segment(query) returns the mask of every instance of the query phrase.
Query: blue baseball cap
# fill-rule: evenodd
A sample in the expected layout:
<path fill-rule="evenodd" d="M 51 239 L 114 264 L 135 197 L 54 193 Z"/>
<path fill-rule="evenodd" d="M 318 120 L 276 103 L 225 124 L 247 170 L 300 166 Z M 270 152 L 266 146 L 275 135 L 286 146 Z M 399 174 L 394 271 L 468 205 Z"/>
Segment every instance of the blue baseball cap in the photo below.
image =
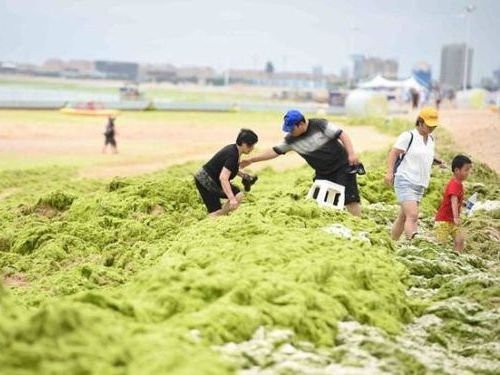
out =
<path fill-rule="evenodd" d="M 283 131 L 288 133 L 292 131 L 297 124 L 302 121 L 306 121 L 303 115 L 300 111 L 296 110 L 290 110 L 285 114 L 284 118 L 284 122 L 282 128 Z"/>

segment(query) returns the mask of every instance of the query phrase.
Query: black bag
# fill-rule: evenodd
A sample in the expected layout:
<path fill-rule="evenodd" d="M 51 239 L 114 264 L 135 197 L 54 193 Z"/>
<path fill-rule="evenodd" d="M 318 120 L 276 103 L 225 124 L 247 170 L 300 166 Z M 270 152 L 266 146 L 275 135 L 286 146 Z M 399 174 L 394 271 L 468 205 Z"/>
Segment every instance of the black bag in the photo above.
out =
<path fill-rule="evenodd" d="M 397 170 L 397 169 L 402 162 L 412 143 L 413 139 L 413 134 L 414 133 L 410 132 L 411 137 L 407 149 L 406 147 L 406 151 L 400 154 L 396 160 L 394 166 L 393 170 L 393 174 L 395 174 Z"/>
<path fill-rule="evenodd" d="M 256 183 L 257 179 L 258 181 L 258 176 L 252 176 L 248 174 L 244 173 L 241 177 L 242 181 L 243 186 L 244 184 L 244 189 L 247 193 L 248 192 L 251 190 L 251 186 Z"/>

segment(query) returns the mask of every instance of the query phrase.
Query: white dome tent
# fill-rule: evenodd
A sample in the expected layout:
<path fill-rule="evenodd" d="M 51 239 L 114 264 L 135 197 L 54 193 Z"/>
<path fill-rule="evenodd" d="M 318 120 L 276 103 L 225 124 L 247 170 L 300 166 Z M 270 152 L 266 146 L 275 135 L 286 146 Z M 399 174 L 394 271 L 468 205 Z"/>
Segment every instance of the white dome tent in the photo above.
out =
<path fill-rule="evenodd" d="M 419 91 L 427 90 L 425 86 L 422 85 L 412 76 L 407 79 L 403 80 L 391 80 L 387 79 L 380 75 L 377 75 L 372 79 L 368 81 L 360 83 L 357 88 L 366 89 L 399 89 L 397 88 L 405 89 L 409 89 L 413 88 Z"/>
<path fill-rule="evenodd" d="M 417 91 L 427 90 L 427 88 L 423 85 L 421 85 L 413 76 L 405 80 L 398 82 L 401 82 L 401 86 L 400 87 L 407 89 L 415 88 Z"/>
<path fill-rule="evenodd" d="M 370 91 L 375 91 L 385 95 L 388 100 L 395 100 L 399 102 L 408 101 L 410 100 L 410 91 L 415 90 L 418 92 L 421 99 L 421 103 L 427 100 L 429 93 L 428 88 L 421 84 L 412 76 L 403 80 L 392 80 L 384 78 L 382 75 L 376 75 L 373 79 L 359 84 L 357 88 Z"/>
<path fill-rule="evenodd" d="M 358 116 L 362 117 L 377 116 L 385 116 L 388 111 L 388 105 L 386 96 L 383 93 L 371 90 L 357 89 L 359 90 L 352 90 L 348 95 L 345 102 L 346 115 L 355 117 Z"/>
<path fill-rule="evenodd" d="M 358 84 L 358 88 L 365 89 L 382 89 L 399 88 L 400 86 L 399 81 L 391 80 L 385 78 L 381 75 L 378 75 L 369 81 Z"/>

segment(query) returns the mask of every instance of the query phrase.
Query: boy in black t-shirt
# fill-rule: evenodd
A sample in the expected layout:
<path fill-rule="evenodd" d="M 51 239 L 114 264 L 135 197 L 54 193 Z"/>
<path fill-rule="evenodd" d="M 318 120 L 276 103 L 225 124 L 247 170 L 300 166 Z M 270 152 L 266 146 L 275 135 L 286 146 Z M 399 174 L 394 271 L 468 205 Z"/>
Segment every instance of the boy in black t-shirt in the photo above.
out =
<path fill-rule="evenodd" d="M 296 110 L 290 110 L 285 115 L 282 130 L 288 133 L 282 143 L 261 154 L 242 161 L 239 167 L 244 168 L 252 163 L 276 158 L 292 150 L 296 151 L 315 171 L 314 179 L 324 179 L 345 186 L 345 206 L 350 213 L 357 216 L 361 215 L 360 197 L 356 177 L 356 171 L 361 169 L 358 158 L 355 152 L 350 138 L 343 130 L 323 119 L 311 119 L 307 122 L 302 113 Z"/>
<path fill-rule="evenodd" d="M 243 193 L 235 186 L 229 182 L 237 175 L 244 176 L 244 173 L 239 171 L 239 160 L 241 154 L 247 154 L 251 152 L 258 140 L 258 135 L 249 129 L 241 129 L 234 144 L 227 145 L 216 153 L 195 175 L 195 184 L 206 206 L 210 216 L 217 216 L 224 215 L 238 208 L 243 198 Z M 221 199 L 228 199 L 222 206 Z"/>

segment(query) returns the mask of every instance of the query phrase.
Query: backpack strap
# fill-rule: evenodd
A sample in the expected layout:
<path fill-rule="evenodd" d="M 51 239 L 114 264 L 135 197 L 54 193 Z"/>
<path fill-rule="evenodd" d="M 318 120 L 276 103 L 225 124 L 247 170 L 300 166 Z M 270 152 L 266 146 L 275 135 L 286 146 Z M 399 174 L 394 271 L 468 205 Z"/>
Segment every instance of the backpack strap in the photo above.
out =
<path fill-rule="evenodd" d="M 413 139 L 414 137 L 412 132 L 410 132 L 410 136 L 411 136 L 408 146 L 406 149 L 405 154 L 407 153 L 413 141 Z"/>
<path fill-rule="evenodd" d="M 395 161 L 395 163 L 393 167 L 393 173 L 395 174 L 399 166 L 402 162 L 412 143 L 414 137 L 412 132 L 410 130 L 410 140 L 408 145 L 404 153 L 399 154 Z"/>

